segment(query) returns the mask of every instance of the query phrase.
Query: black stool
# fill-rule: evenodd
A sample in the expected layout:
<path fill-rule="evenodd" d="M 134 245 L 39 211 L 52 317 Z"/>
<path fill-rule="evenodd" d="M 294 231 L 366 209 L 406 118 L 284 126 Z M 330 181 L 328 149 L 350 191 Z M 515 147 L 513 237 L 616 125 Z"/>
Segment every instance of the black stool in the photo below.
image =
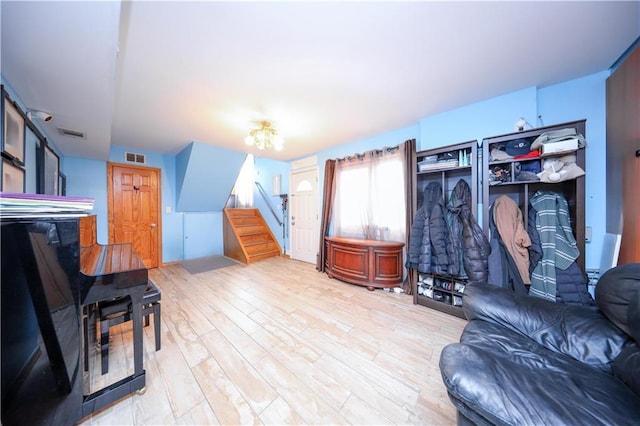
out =
<path fill-rule="evenodd" d="M 100 331 L 101 335 L 100 339 L 102 372 L 104 376 L 108 371 L 109 331 L 109 327 L 131 320 L 132 309 L 130 297 L 126 296 L 125 297 L 98 303 L 98 313 L 100 324 Z M 148 326 L 150 322 L 149 315 L 153 313 L 154 319 L 154 330 L 156 351 L 161 349 L 161 334 L 160 329 L 161 309 L 160 305 L 161 293 L 155 284 L 149 280 L 147 286 L 143 299 L 142 314 L 144 318 L 144 325 Z"/>

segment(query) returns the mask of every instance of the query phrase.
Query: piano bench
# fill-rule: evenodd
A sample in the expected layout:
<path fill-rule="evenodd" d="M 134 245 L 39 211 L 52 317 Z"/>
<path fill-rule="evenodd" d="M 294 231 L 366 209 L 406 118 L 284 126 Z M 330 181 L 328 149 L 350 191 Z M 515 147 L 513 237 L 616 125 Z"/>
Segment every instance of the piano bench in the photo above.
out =
<path fill-rule="evenodd" d="M 117 325 L 131 320 L 132 309 L 130 296 L 120 298 L 98 303 L 98 316 L 100 323 L 100 339 L 102 375 L 108 372 L 109 332 L 110 327 Z M 161 334 L 160 330 L 161 310 L 160 306 L 161 292 L 153 282 L 149 279 L 143 298 L 142 314 L 145 326 L 149 325 L 149 315 L 153 313 L 154 321 L 154 330 L 156 351 L 161 349 Z"/>

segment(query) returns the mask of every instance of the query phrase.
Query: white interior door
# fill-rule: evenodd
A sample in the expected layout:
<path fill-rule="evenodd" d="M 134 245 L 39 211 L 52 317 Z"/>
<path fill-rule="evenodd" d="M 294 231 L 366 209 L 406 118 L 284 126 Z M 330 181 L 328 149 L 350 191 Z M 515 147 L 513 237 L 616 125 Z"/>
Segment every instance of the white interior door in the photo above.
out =
<path fill-rule="evenodd" d="M 291 245 L 290 252 L 291 258 L 315 264 L 318 250 L 319 218 L 318 203 L 318 171 L 316 167 L 310 170 L 290 173 L 290 182 L 291 193 L 290 202 L 290 241 Z"/>

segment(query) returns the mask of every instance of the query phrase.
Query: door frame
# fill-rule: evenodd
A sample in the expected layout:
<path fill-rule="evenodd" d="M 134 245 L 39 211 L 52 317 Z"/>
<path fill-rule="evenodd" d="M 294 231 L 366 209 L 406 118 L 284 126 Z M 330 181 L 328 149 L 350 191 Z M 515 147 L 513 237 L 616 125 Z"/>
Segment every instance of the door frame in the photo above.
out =
<path fill-rule="evenodd" d="M 113 167 L 119 167 L 153 171 L 157 173 L 158 181 L 158 187 L 156 193 L 158 225 L 157 237 L 155 243 L 157 247 L 155 263 L 158 267 L 162 265 L 162 210 L 161 197 L 162 187 L 161 170 L 160 168 L 123 163 L 111 162 L 107 162 L 107 192 L 108 226 L 108 236 L 109 244 L 113 244 L 112 237 L 114 200 L 113 199 Z"/>

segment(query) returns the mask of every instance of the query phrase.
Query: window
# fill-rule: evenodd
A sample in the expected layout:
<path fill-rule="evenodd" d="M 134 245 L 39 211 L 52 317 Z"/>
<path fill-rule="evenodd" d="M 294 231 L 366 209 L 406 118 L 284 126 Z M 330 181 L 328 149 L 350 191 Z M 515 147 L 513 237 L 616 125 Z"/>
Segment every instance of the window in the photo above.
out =
<path fill-rule="evenodd" d="M 400 150 L 396 149 L 392 150 L 385 149 L 339 161 L 336 170 L 336 186 L 333 217 L 332 218 L 333 230 L 332 234 L 346 237 L 396 241 L 405 241 L 406 208 L 404 167 Z"/>
<path fill-rule="evenodd" d="M 253 207 L 253 188 L 255 179 L 254 178 L 254 156 L 249 153 L 241 169 L 232 192 L 236 197 L 236 202 L 235 207 L 245 208 L 249 207 Z"/>

